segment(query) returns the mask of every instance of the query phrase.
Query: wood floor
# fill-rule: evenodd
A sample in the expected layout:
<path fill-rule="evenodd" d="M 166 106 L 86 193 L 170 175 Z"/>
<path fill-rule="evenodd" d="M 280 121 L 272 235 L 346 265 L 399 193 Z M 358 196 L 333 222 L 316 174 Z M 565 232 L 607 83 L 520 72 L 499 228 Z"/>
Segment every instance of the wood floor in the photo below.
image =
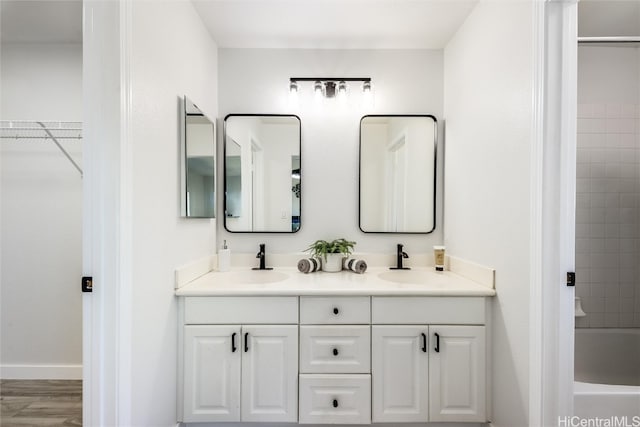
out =
<path fill-rule="evenodd" d="M 73 380 L 0 380 L 0 426 L 4 427 L 45 426 L 82 426 L 82 382 Z"/>

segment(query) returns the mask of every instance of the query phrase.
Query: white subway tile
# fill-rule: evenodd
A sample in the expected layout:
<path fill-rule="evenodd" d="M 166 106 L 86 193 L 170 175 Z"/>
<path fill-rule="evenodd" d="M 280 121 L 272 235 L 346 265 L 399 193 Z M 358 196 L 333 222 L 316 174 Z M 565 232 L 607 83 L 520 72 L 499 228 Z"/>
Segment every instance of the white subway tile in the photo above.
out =
<path fill-rule="evenodd" d="M 606 117 L 606 113 L 607 109 L 606 108 L 606 104 L 593 104 L 593 117 Z"/>
<path fill-rule="evenodd" d="M 625 118 L 636 118 L 636 105 L 632 104 L 622 104 L 621 107 L 621 113 L 620 117 Z M 593 106 L 591 106 L 588 111 L 592 114 L 593 114 Z"/>
<path fill-rule="evenodd" d="M 593 238 L 604 238 L 605 236 L 605 231 L 604 224 L 591 224 L 590 231 L 590 237 Z"/>
<path fill-rule="evenodd" d="M 590 320 L 589 318 L 590 327 L 604 327 L 605 322 L 604 321 L 604 313 L 600 312 L 601 313 L 591 313 L 589 314 Z"/>
<path fill-rule="evenodd" d="M 590 236 L 590 225 L 588 224 L 576 224 L 576 237 L 583 238 L 589 238 Z"/>
<path fill-rule="evenodd" d="M 622 298 L 620 302 L 620 312 L 625 313 L 633 313 L 634 309 L 634 299 Z"/>
<path fill-rule="evenodd" d="M 626 328 L 633 327 L 634 317 L 634 313 L 630 312 L 632 313 L 620 313 L 619 318 L 619 323 L 618 327 L 624 327 Z"/>
<path fill-rule="evenodd" d="M 620 246 L 620 253 L 636 253 L 636 251 L 637 239 L 629 238 L 622 238 L 619 240 Z"/>
<path fill-rule="evenodd" d="M 577 111 L 577 117 L 580 118 L 589 118 L 593 117 L 594 105 L 592 104 L 578 104 Z M 635 118 L 635 108 L 633 108 L 632 112 L 634 115 Z"/>
<path fill-rule="evenodd" d="M 590 320 L 589 316 L 585 316 L 587 317 L 576 317 L 575 320 L 575 324 L 576 328 L 588 328 L 590 325 Z"/>
<path fill-rule="evenodd" d="M 604 325 L 602 326 L 612 328 L 619 327 L 619 313 L 617 312 L 612 312 L 608 313 L 605 313 L 604 318 Z"/>
<path fill-rule="evenodd" d="M 630 311 L 633 311 L 634 303 L 635 290 L 635 286 L 633 285 L 621 285 L 620 288 L 620 297 L 622 298 L 623 304 L 628 304 L 630 307 Z"/>
<path fill-rule="evenodd" d="M 585 299 L 584 304 L 586 309 L 591 313 L 605 313 L 605 297 L 590 297 Z"/>
<path fill-rule="evenodd" d="M 637 225 L 639 218 L 639 213 L 637 208 L 621 208 L 620 211 L 620 222 L 629 224 L 636 223 Z"/>
<path fill-rule="evenodd" d="M 615 224 L 620 223 L 620 208 L 616 207 L 608 207 L 606 208 L 605 217 L 605 223 L 611 224 Z"/>
<path fill-rule="evenodd" d="M 594 224 L 605 223 L 605 214 L 607 210 L 607 208 L 592 208 L 590 211 L 590 222 Z"/>
<path fill-rule="evenodd" d="M 614 149 L 621 148 L 621 146 L 622 134 L 618 133 L 608 133 L 605 135 L 606 141 L 606 145 L 607 149 Z"/>
<path fill-rule="evenodd" d="M 605 238 L 619 238 L 620 236 L 620 228 L 619 224 L 605 224 Z"/>
<path fill-rule="evenodd" d="M 576 195 L 576 207 L 579 208 L 590 208 L 591 204 L 591 194 L 589 193 L 582 193 Z"/>
<path fill-rule="evenodd" d="M 621 104 L 607 104 L 606 107 L 606 117 L 609 118 L 617 118 L 621 117 L 622 108 Z"/>
<path fill-rule="evenodd" d="M 639 197 L 637 193 L 635 192 L 628 192 L 626 193 L 620 193 L 620 204 L 619 204 L 621 208 L 633 208 L 638 206 L 638 201 Z"/>

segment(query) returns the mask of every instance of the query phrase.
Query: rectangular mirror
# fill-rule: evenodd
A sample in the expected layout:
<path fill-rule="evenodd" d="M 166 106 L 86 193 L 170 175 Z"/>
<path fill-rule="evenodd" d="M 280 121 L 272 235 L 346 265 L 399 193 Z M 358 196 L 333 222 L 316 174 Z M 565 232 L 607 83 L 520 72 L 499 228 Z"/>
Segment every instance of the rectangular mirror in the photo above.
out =
<path fill-rule="evenodd" d="M 225 170 L 224 227 L 230 232 L 268 232 L 291 233 L 300 230 L 301 182 L 301 123 L 299 117 L 292 115 L 229 114 L 224 121 L 224 164 Z"/>
<path fill-rule="evenodd" d="M 215 218 L 215 122 L 207 117 L 198 107 L 185 96 L 183 104 L 183 156 L 184 160 L 182 178 L 183 182 L 182 189 L 182 215 L 186 217 L 199 218 Z"/>
<path fill-rule="evenodd" d="M 370 115 L 362 117 L 360 125 L 360 169 L 359 192 L 359 227 L 363 232 L 376 233 L 431 233 L 435 228 L 436 149 L 437 145 L 437 122 L 435 117 L 430 115 Z"/>

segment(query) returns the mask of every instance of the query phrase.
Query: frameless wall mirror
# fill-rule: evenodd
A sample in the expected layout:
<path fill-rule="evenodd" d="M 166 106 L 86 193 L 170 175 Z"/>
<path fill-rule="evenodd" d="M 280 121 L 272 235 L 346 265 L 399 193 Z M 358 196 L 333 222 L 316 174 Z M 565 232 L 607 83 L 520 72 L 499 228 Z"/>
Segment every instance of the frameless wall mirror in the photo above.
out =
<path fill-rule="evenodd" d="M 360 125 L 360 167 L 359 200 L 359 225 L 362 232 L 381 233 L 431 233 L 435 228 L 435 201 L 437 122 L 432 115 L 370 115 L 362 117 Z"/>
<path fill-rule="evenodd" d="M 298 231 L 300 227 L 301 187 L 301 123 L 299 117 L 292 115 L 254 115 L 230 114 L 224 119 L 225 214 L 224 223 L 225 229 L 231 232 L 269 232 L 290 233 Z"/>
<path fill-rule="evenodd" d="M 182 216 L 197 218 L 215 218 L 215 122 L 207 117 L 198 107 L 185 96 L 183 104 L 183 153 L 184 159 L 182 179 Z"/>

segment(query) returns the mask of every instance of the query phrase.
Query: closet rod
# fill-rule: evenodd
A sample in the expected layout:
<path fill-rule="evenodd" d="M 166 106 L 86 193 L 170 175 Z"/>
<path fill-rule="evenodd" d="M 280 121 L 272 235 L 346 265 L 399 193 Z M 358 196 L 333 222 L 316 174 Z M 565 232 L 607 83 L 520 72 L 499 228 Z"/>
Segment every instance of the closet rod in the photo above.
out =
<path fill-rule="evenodd" d="M 79 165 L 78 165 L 58 141 L 56 138 L 44 124 L 45 123 L 39 122 L 41 121 L 36 121 L 37 124 L 41 126 L 44 131 L 52 140 L 58 147 L 67 158 L 79 172 L 82 178 L 83 172 Z"/>
<path fill-rule="evenodd" d="M 640 43 L 640 37 L 624 36 L 615 36 L 611 37 L 578 37 L 578 44 L 583 44 L 606 43 Z"/>

